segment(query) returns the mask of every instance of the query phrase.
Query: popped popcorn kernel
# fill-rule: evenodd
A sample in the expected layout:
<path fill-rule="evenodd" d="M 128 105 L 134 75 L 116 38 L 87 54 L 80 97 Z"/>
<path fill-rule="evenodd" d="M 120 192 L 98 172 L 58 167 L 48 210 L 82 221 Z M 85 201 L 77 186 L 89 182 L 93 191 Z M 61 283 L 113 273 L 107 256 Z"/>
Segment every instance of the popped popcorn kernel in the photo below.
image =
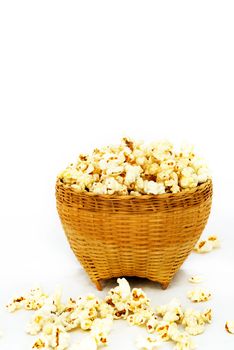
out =
<path fill-rule="evenodd" d="M 198 284 L 203 282 L 204 280 L 202 276 L 198 275 L 192 275 L 194 276 L 190 276 L 188 280 L 190 283 Z"/>
<path fill-rule="evenodd" d="M 40 338 L 36 340 L 32 347 L 32 349 L 48 349 L 48 345 L 46 343 L 43 339 Z"/>
<path fill-rule="evenodd" d="M 199 253 L 205 253 L 210 252 L 213 248 L 213 247 L 212 243 L 207 241 L 208 240 L 200 240 L 202 241 L 198 241 L 194 247 L 194 250 Z"/>
<path fill-rule="evenodd" d="M 213 248 L 219 248 L 220 246 L 220 242 L 217 236 L 215 235 L 210 235 L 207 240 L 211 243 Z"/>
<path fill-rule="evenodd" d="M 228 333 L 233 334 L 234 334 L 234 321 L 232 320 L 228 321 L 227 321 L 225 325 L 225 328 Z"/>
<path fill-rule="evenodd" d="M 189 291 L 187 295 L 189 299 L 193 302 L 205 302 L 211 299 L 211 293 L 209 291 L 201 289 L 202 288 L 195 288 L 194 290 L 190 291 Z"/>
<path fill-rule="evenodd" d="M 179 341 L 176 343 L 175 350 L 191 350 L 195 349 L 195 345 L 192 339 L 185 333 L 183 334 L 181 334 L 180 337 Z"/>

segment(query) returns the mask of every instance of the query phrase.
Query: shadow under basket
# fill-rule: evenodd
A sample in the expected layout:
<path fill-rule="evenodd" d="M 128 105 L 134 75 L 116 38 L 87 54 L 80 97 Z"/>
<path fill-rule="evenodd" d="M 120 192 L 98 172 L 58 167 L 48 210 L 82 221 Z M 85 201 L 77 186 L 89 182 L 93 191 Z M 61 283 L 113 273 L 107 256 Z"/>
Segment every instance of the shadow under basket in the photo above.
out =
<path fill-rule="evenodd" d="M 81 193 L 57 180 L 56 187 L 56 197 L 58 214 L 71 247 L 76 256 L 97 288 L 101 290 L 101 280 L 114 277 L 129 276 L 135 276 L 145 278 L 160 283 L 163 289 L 167 288 L 171 280 L 191 251 L 198 240 L 207 222 L 211 208 L 212 196 L 212 184 L 211 180 L 192 189 L 173 194 L 131 196 L 109 195 L 98 195 L 87 192 Z"/>

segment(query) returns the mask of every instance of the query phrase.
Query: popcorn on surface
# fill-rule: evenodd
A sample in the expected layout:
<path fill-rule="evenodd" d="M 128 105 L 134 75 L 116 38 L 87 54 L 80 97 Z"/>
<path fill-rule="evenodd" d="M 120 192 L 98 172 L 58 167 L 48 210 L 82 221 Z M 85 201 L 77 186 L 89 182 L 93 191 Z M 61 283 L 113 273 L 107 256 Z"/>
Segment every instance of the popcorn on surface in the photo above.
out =
<path fill-rule="evenodd" d="M 233 334 L 234 334 L 234 321 L 232 320 L 228 321 L 227 321 L 225 325 L 225 328 L 228 333 Z"/>
<path fill-rule="evenodd" d="M 202 159 L 194 155 L 192 148 L 188 146 L 181 148 L 180 152 L 175 151 L 172 144 L 167 141 L 154 142 L 148 145 L 141 142 L 134 141 L 128 138 L 123 138 L 119 146 L 109 146 L 94 150 L 91 154 L 81 154 L 75 164 L 71 164 L 63 171 L 58 176 L 63 183 L 81 192 L 87 191 L 96 194 L 139 195 L 148 194 L 176 193 L 184 190 L 193 188 L 207 181 L 210 177 L 207 166 Z"/>
<path fill-rule="evenodd" d="M 137 341 L 137 347 L 140 349 L 157 349 L 163 342 L 170 341 L 175 343 L 175 349 L 180 350 L 192 350 L 194 345 L 189 335 L 197 335 L 202 333 L 205 329 L 205 324 L 211 322 L 212 318 L 212 312 L 209 308 L 201 312 L 191 309 L 183 309 L 179 301 L 175 299 L 171 300 L 168 304 L 158 306 L 155 311 L 151 306 L 146 294 L 141 288 L 134 288 L 131 290 L 128 281 L 123 278 L 119 278 L 117 286 L 109 290 L 104 300 L 100 300 L 91 294 L 81 297 L 75 299 L 69 298 L 65 304 L 61 300 L 61 289 L 56 290 L 53 295 L 44 297 L 46 295 L 39 290 L 28 293 L 33 297 L 36 305 L 33 316 L 27 327 L 27 332 L 32 335 L 38 335 L 38 339 L 34 343 L 32 349 L 61 350 L 96 350 L 108 344 L 108 337 L 115 319 L 126 319 L 130 325 L 135 325 L 144 327 L 149 334 L 145 337 L 140 337 Z M 69 332 L 75 329 L 81 329 L 89 332 L 89 336 L 84 338 L 81 342 L 76 343 L 70 346 L 70 336 Z M 21 298 L 14 299 L 12 303 L 8 307 L 9 311 L 25 306 L 26 300 L 30 299 L 26 294 L 21 301 Z M 206 292 L 202 294 L 200 290 L 191 295 L 195 301 L 208 296 Z M 232 329 L 231 323 L 228 323 L 228 330 Z M 185 333 L 179 329 L 184 326 Z"/>
<path fill-rule="evenodd" d="M 211 299 L 211 293 L 209 291 L 199 288 L 195 288 L 194 290 L 190 291 L 189 291 L 187 295 L 189 299 L 193 302 L 205 302 Z"/>
<path fill-rule="evenodd" d="M 196 284 L 202 283 L 204 280 L 202 276 L 198 275 L 191 275 L 193 276 L 189 277 L 188 281 L 191 283 Z"/>
<path fill-rule="evenodd" d="M 194 251 L 195 251 L 198 253 L 206 253 L 211 251 L 216 248 L 219 248 L 220 246 L 220 242 L 217 236 L 213 235 L 209 235 L 207 239 L 201 240 L 198 241 L 194 247 Z"/>
<path fill-rule="evenodd" d="M 45 301 L 48 297 L 40 288 L 37 288 L 30 290 L 30 292 L 18 297 L 14 298 L 13 299 L 7 306 L 8 311 L 13 312 L 19 309 L 23 308 L 27 310 L 37 310 L 41 308 L 44 305 Z"/>

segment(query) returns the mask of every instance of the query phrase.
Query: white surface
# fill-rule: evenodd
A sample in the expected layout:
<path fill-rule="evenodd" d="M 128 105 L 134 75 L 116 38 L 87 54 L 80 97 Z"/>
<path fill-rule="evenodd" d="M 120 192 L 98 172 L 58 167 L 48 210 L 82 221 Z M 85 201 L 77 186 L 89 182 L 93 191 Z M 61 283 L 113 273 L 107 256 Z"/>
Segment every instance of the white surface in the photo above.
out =
<path fill-rule="evenodd" d="M 0 258 L 0 327 L 3 331 L 3 336 L 0 340 L 0 348 L 6 350 L 28 350 L 33 339 L 24 333 L 25 324 L 30 317 L 30 313 L 20 312 L 14 315 L 8 314 L 4 308 L 10 297 L 39 284 L 49 293 L 58 285 L 63 285 L 65 296 L 95 292 L 94 288 L 69 249 L 55 210 L 54 186 L 56 174 L 80 152 L 109 142 L 114 143 L 124 134 L 147 140 L 167 138 L 177 143 L 186 140 L 196 145 L 196 149 L 208 159 L 213 173 L 215 191 L 212 213 L 205 233 L 217 233 L 222 240 L 222 248 L 207 255 L 191 255 L 178 273 L 168 290 L 162 291 L 158 285 L 142 280 L 131 281 L 132 285 L 143 286 L 155 305 L 169 301 L 171 297 L 178 297 L 187 305 L 186 293 L 192 286 L 186 281 L 190 273 L 203 273 L 206 278 L 204 285 L 212 290 L 213 297 L 209 304 L 214 308 L 214 321 L 204 334 L 195 338 L 199 349 L 234 349 L 234 337 L 223 330 L 226 319 L 234 319 L 233 252 L 233 151 L 234 143 L 231 122 L 234 112 L 233 96 L 234 90 L 233 1 L 172 1 L 164 2 L 146 1 L 105 1 L 65 2 L 48 0 L 39 2 L 29 1 L 1 1 L 0 6 L 0 116 L 1 182 L 0 223 L 1 227 Z M 110 349 L 134 349 L 134 335 L 140 330 L 129 327 L 121 322 L 117 322 L 111 337 Z M 116 282 L 110 281 L 100 296 Z M 196 305 L 201 308 L 207 305 Z"/>

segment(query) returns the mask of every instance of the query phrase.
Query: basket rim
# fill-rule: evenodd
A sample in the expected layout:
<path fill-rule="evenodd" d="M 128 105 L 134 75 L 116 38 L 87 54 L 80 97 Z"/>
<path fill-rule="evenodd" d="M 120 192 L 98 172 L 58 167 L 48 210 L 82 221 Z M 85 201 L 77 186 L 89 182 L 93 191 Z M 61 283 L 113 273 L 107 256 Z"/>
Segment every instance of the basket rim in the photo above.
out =
<path fill-rule="evenodd" d="M 56 185 L 56 187 L 62 187 L 66 190 L 67 190 L 71 191 L 74 195 L 78 195 L 80 196 L 96 198 L 108 200 L 108 199 L 113 200 L 127 200 L 140 199 L 144 200 L 149 199 L 156 199 L 181 198 L 185 196 L 186 195 L 191 195 L 201 190 L 203 190 L 213 185 L 212 180 L 213 179 L 209 179 L 205 182 L 191 189 L 184 189 L 183 191 L 176 193 L 151 194 L 141 194 L 140 196 L 128 195 L 105 194 L 96 194 L 92 192 L 88 192 L 86 191 L 80 192 L 73 188 L 69 185 L 65 185 L 61 180 L 62 179 L 57 178 Z"/>

